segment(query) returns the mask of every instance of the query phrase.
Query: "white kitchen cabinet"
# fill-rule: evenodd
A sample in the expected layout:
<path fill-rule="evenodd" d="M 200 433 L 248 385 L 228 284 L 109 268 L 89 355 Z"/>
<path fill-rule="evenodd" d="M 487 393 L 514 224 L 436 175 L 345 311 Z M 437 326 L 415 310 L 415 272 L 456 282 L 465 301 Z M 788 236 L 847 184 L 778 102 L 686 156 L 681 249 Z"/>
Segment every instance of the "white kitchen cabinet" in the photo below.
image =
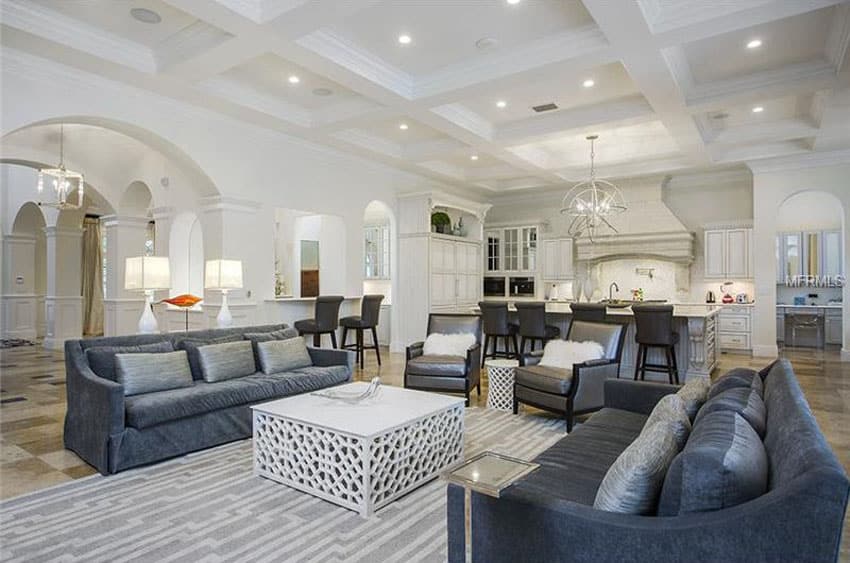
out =
<path fill-rule="evenodd" d="M 751 345 L 752 307 L 732 305 L 723 305 L 718 317 L 718 326 L 717 330 L 719 347 L 721 351 L 728 350 L 745 351 L 751 349 Z"/>
<path fill-rule="evenodd" d="M 486 249 L 487 254 L 485 266 L 486 272 L 536 272 L 537 268 L 538 242 L 538 228 L 534 226 L 521 226 L 519 227 L 497 227 L 488 229 L 485 233 Z"/>
<path fill-rule="evenodd" d="M 739 279 L 752 277 L 752 228 L 734 228 L 732 229 L 713 229 L 704 231 L 704 257 L 705 261 L 704 274 L 705 279 Z"/>
<path fill-rule="evenodd" d="M 827 309 L 825 315 L 825 343 L 829 345 L 841 345 L 843 340 L 843 332 L 842 309 Z"/>
<path fill-rule="evenodd" d="M 822 254 L 821 273 L 823 277 L 834 278 L 844 274 L 843 259 L 842 231 L 838 230 L 836 231 L 824 231 L 821 238 L 822 250 Z"/>
<path fill-rule="evenodd" d="M 842 235 L 841 231 L 809 231 L 805 232 L 789 232 L 777 234 L 777 284 L 786 284 L 795 278 L 802 276 L 819 276 L 823 283 L 837 282 L 836 278 L 844 274 Z"/>
<path fill-rule="evenodd" d="M 573 239 L 555 239 L 543 241 L 543 276 L 544 280 L 549 281 L 570 280 L 574 278 L 573 253 Z"/>
<path fill-rule="evenodd" d="M 453 240 L 435 235 L 431 237 L 430 261 L 431 279 L 431 302 L 432 308 L 448 310 L 460 307 L 473 306 L 480 300 L 481 278 L 480 243 Z"/>
<path fill-rule="evenodd" d="M 776 312 L 776 336 L 777 342 L 784 342 L 785 332 L 785 309 L 782 307 L 777 307 Z"/>

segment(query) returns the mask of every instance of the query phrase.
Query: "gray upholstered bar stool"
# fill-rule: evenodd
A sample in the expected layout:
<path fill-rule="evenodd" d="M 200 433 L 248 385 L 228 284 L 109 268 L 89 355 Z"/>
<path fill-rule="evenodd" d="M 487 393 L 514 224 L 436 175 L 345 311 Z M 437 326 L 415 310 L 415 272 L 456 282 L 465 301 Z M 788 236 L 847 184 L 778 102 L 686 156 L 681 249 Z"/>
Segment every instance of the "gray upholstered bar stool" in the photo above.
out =
<path fill-rule="evenodd" d="M 661 372 L 667 372 L 670 384 L 678 384 L 679 380 L 675 346 L 679 341 L 679 334 L 673 330 L 673 305 L 634 305 L 632 309 L 634 316 L 636 328 L 635 338 L 638 348 L 635 363 L 635 380 L 644 380 L 646 371 Z M 659 348 L 664 350 L 666 360 L 665 364 L 647 364 L 647 354 L 650 348 Z"/>
<path fill-rule="evenodd" d="M 530 350 L 534 350 L 536 342 L 540 342 L 543 347 L 550 340 L 560 337 L 560 328 L 556 326 L 546 324 L 545 302 L 516 302 L 515 306 L 517 310 L 519 323 L 519 335 L 521 339 L 519 354 L 524 354 L 526 342 L 530 342 L 531 346 Z"/>
<path fill-rule="evenodd" d="M 572 321 L 605 322 L 607 314 L 607 308 L 605 304 L 595 303 L 576 303 L 570 303 Z"/>
<path fill-rule="evenodd" d="M 489 357 L 496 358 L 502 357 L 511 359 L 519 357 L 517 340 L 518 324 L 508 322 L 508 306 L 506 302 L 483 302 L 478 303 L 482 317 L 482 328 L 485 336 L 483 345 L 484 359 Z M 504 347 L 503 352 L 498 350 L 499 337 L 503 339 Z M 492 352 L 488 349 L 492 337 Z M 511 352 L 511 342 L 513 346 L 513 352 Z"/>
<path fill-rule="evenodd" d="M 344 297 L 340 296 L 318 296 L 315 302 L 315 318 L 299 320 L 294 323 L 294 328 L 299 331 L 299 335 L 313 334 L 313 344 L 316 348 L 321 346 L 321 335 L 326 334 L 330 334 L 333 348 L 337 348 L 336 330 L 339 324 L 339 309 Z"/>
<path fill-rule="evenodd" d="M 339 323 L 342 329 L 341 349 L 354 349 L 362 370 L 364 366 L 364 349 L 375 349 L 378 365 L 381 366 L 381 360 L 376 329 L 379 321 L 380 309 L 384 296 L 374 294 L 372 295 L 364 295 L 361 301 L 361 314 L 357 316 L 351 316 L 340 319 Z M 354 344 L 346 345 L 347 334 L 349 329 L 356 330 L 356 340 Z M 373 346 L 364 346 L 364 330 L 371 330 Z"/>

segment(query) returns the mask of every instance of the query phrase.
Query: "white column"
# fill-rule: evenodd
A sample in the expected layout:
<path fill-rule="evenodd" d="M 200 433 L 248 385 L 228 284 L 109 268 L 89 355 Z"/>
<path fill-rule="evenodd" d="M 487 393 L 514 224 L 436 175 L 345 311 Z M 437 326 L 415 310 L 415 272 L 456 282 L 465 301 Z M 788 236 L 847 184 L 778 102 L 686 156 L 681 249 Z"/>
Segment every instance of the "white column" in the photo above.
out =
<path fill-rule="evenodd" d="M 235 326 L 243 326 L 265 322 L 265 318 L 258 318 L 257 302 L 274 296 L 274 210 L 260 208 L 260 204 L 245 200 L 218 196 L 205 199 L 201 219 L 204 237 L 204 252 L 206 260 L 217 259 L 233 259 L 242 261 L 244 289 L 228 291 L 228 302 Z M 210 327 L 215 327 L 221 301 L 220 291 L 205 290 L 203 308 Z"/>
<path fill-rule="evenodd" d="M 12 235 L 3 236 L 2 245 L 2 295 L 0 295 L 0 309 L 2 309 L 2 334 L 4 338 L 19 338 L 33 340 L 37 338 L 38 308 L 39 300 L 35 290 L 36 237 L 29 235 Z"/>
<path fill-rule="evenodd" d="M 144 305 L 144 296 L 138 292 L 124 290 L 124 271 L 126 258 L 144 254 L 146 233 L 148 218 L 128 216 L 111 215 L 100 218 L 107 239 L 105 260 L 107 265 L 106 288 L 104 299 L 104 335 L 109 336 L 134 334 Z"/>
<path fill-rule="evenodd" d="M 54 349 L 61 349 L 65 340 L 82 337 L 82 313 L 83 299 L 81 295 L 82 229 L 76 228 L 49 226 L 45 228 L 47 263 L 47 293 L 45 297 L 45 313 L 47 328 L 44 343 L 45 348 Z"/>

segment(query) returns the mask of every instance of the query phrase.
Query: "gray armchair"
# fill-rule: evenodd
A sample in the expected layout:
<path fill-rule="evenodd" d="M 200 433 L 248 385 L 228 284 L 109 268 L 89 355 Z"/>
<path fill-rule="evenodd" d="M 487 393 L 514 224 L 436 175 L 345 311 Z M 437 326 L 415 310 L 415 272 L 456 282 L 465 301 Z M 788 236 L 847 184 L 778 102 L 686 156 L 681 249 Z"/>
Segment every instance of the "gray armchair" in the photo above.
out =
<path fill-rule="evenodd" d="M 542 350 L 521 356 L 521 365 L 515 372 L 514 399 L 513 412 L 517 414 L 519 402 L 564 415 L 567 433 L 572 430 L 575 415 L 589 413 L 604 407 L 604 388 L 605 380 L 619 377 L 620 364 L 627 326 L 619 323 L 572 321 L 566 340 L 581 341 L 594 341 L 600 343 L 604 350 L 604 358 L 573 365 L 571 369 L 538 365 L 542 357 Z"/>
<path fill-rule="evenodd" d="M 480 397 L 481 329 L 481 319 L 479 315 L 465 314 L 429 314 L 427 334 L 437 333 L 446 334 L 473 333 L 476 338 L 475 344 L 468 349 L 465 357 L 430 355 L 423 355 L 424 342 L 417 342 L 407 347 L 404 377 L 404 386 L 407 388 L 430 391 L 463 393 L 468 407 L 470 390 L 476 388 Z"/>

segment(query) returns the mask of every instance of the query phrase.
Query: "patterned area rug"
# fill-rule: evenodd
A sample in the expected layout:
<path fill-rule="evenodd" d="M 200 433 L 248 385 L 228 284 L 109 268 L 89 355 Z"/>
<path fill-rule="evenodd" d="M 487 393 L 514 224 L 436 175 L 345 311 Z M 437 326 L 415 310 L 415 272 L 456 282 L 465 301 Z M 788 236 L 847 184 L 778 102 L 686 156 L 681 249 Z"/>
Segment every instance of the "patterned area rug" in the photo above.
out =
<path fill-rule="evenodd" d="M 365 519 L 348 510 L 252 474 L 252 443 L 245 440 L 154 465 L 105 477 L 98 475 L 0 503 L 0 561 L 23 561 L 157 561 L 238 561 L 242 562 L 285 561 L 356 561 L 371 562 L 446 561 L 446 484 L 438 478 Z M 532 458 L 564 436 L 563 420 L 529 415 L 515 416 L 501 412 L 472 407 L 466 411 L 465 452 L 468 457 L 488 449 L 526 459 Z"/>

